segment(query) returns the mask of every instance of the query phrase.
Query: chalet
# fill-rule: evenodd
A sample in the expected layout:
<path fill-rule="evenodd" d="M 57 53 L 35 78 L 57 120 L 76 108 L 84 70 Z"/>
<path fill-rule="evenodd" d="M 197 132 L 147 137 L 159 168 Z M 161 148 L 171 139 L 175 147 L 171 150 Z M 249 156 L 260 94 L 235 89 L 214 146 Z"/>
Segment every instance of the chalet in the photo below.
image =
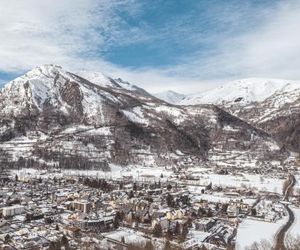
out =
<path fill-rule="evenodd" d="M 239 214 L 240 210 L 238 206 L 236 205 L 238 204 L 233 203 L 231 204 L 229 204 L 227 208 L 227 213 L 228 217 L 237 217 Z"/>
<path fill-rule="evenodd" d="M 181 219 L 184 217 L 184 211 L 180 209 L 176 210 L 174 210 L 167 212 L 166 216 L 168 220 L 172 220 Z"/>

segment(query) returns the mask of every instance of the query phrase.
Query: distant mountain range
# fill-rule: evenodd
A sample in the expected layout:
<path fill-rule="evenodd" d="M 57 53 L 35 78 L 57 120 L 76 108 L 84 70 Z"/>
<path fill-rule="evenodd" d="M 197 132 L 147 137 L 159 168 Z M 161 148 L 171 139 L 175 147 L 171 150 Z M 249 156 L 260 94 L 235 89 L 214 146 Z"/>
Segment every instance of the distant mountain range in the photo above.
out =
<path fill-rule="evenodd" d="M 120 79 L 113 79 L 100 73 L 82 72 L 78 74 L 71 73 L 56 65 L 46 65 L 36 68 L 24 75 L 6 84 L 0 93 L 0 164 L 11 167 L 34 166 L 59 166 L 63 168 L 97 168 L 108 169 L 109 163 L 124 165 L 136 164 L 151 166 L 170 166 L 177 167 L 208 164 L 218 167 L 251 168 L 256 172 L 271 166 L 278 167 L 284 162 L 290 159 L 291 153 L 280 140 L 274 139 L 268 132 L 258 128 L 251 121 L 248 123 L 226 111 L 235 112 L 229 108 L 208 104 L 184 106 L 170 104 L 155 97 L 144 90 Z"/>
<path fill-rule="evenodd" d="M 300 151 L 300 81 L 285 80 L 279 79 L 271 79 L 251 78 L 236 81 L 223 85 L 203 93 L 187 96 L 176 104 L 181 105 L 213 104 L 244 120 L 250 124 L 271 134 L 276 140 L 280 142 L 291 150 L 298 152 Z"/>
<path fill-rule="evenodd" d="M 283 93 L 292 92 L 295 90 L 300 88 L 300 81 L 277 79 L 250 78 L 248 79 L 243 79 L 230 82 L 213 89 L 199 93 L 195 94 L 185 95 L 177 93 L 171 90 L 155 94 L 155 96 L 165 101 L 178 105 L 188 105 L 207 104 L 211 104 L 225 106 L 230 106 L 234 105 L 239 106 L 245 106 L 251 103 L 256 102 L 262 102 L 276 93 Z"/>
<path fill-rule="evenodd" d="M 169 103 L 174 104 L 178 104 L 182 101 L 183 101 L 186 96 L 186 95 L 178 93 L 174 91 L 168 90 L 170 91 L 166 91 L 154 94 L 154 96 Z"/>

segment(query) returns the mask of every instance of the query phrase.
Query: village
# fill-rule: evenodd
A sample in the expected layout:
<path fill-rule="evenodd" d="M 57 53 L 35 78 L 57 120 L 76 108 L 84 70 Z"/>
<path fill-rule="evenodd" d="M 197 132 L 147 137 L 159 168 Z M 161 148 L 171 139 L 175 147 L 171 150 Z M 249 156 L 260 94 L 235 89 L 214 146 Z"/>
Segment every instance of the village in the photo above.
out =
<path fill-rule="evenodd" d="M 287 212 L 282 201 L 282 190 L 275 191 L 254 189 L 244 185 L 237 187 L 230 187 L 202 181 L 193 173 L 184 175 L 180 173 L 169 175 L 167 179 L 163 172 L 157 177 L 150 174 L 145 174 L 136 178 L 130 174 L 114 178 L 78 175 L 62 175 L 59 170 L 49 171 L 41 171 L 33 173 L 25 173 L 20 172 L 1 177 L 0 202 L 0 249 L 136 249 L 236 249 L 236 243 L 239 226 L 245 219 L 254 221 L 265 222 L 271 225 L 287 219 Z M 295 206 L 299 206 L 299 195 L 294 194 L 292 200 Z"/>

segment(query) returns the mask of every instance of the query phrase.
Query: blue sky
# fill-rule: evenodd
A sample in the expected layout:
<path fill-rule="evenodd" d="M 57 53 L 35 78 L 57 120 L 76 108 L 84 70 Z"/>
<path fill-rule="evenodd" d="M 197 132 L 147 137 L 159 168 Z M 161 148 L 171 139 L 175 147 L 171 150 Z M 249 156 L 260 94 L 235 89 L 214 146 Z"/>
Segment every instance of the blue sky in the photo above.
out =
<path fill-rule="evenodd" d="M 1 32 L 0 37 L 0 84 L 10 80 L 38 65 L 50 63 L 59 64 L 71 71 L 89 70 L 102 72 L 113 77 L 120 77 L 143 87 L 152 92 L 157 92 L 168 89 L 186 93 L 205 90 L 232 79 L 254 77 L 300 79 L 299 67 L 300 63 L 300 2 L 295 0 L 171 0 L 63 0 L 41 0 L 12 0 L 5 3 L 1 2 L 0 7 L 2 11 L 0 19 Z"/>
<path fill-rule="evenodd" d="M 158 0 L 156 1 L 146 2 L 141 12 L 133 17 L 121 12 L 119 13 L 127 23 L 132 27 L 144 30 L 144 35 L 149 38 L 139 42 L 122 46 L 118 44 L 112 45 L 104 55 L 104 58 L 115 63 L 123 66 L 144 67 L 157 67 L 178 64 L 182 59 L 193 56 L 196 53 L 201 53 L 204 57 L 218 50 L 218 39 L 245 32 L 249 25 L 257 26 L 264 17 L 263 14 L 264 10 L 276 7 L 274 0 L 270 1 L 242 1 L 233 1 L 215 0 L 203 1 L 187 0 L 183 1 L 165 0 Z M 223 15 L 230 15 L 234 12 L 232 18 L 221 19 Z M 257 15 L 252 14 L 256 9 Z"/>

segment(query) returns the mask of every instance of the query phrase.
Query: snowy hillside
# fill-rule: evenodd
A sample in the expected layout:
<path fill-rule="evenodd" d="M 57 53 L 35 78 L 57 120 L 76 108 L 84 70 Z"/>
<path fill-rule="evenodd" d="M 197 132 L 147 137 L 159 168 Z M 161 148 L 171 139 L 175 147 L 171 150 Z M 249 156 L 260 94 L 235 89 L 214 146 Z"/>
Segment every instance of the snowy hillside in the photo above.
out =
<path fill-rule="evenodd" d="M 300 133 L 299 129 L 300 119 L 300 81 L 296 81 L 276 79 L 272 79 L 250 78 L 229 83 L 206 92 L 189 96 L 184 99 L 180 103 L 184 105 L 192 105 L 206 103 L 214 104 L 224 109 L 233 115 L 240 118 L 256 127 L 261 129 L 273 135 L 274 138 L 288 148 L 294 151 L 300 152 Z"/>
<path fill-rule="evenodd" d="M 170 91 L 166 91 L 154 94 L 154 96 L 169 103 L 177 105 L 178 104 L 185 98 L 185 95 L 169 90 Z"/>
<path fill-rule="evenodd" d="M 104 168 L 109 163 L 125 165 L 136 164 L 152 166 L 191 166 L 199 164 L 216 164 L 221 161 L 224 166 L 244 168 L 262 168 L 265 161 L 268 165 L 279 166 L 280 162 L 289 157 L 289 152 L 285 150 L 268 134 L 231 115 L 223 110 L 212 105 L 190 106 L 176 106 L 160 100 L 148 94 L 145 90 L 118 79 L 113 79 L 98 73 L 90 74 L 87 78 L 71 73 L 56 65 L 45 65 L 36 68 L 24 75 L 8 83 L 0 92 L 0 164 L 7 166 L 7 160 L 13 166 L 25 165 L 32 166 L 43 164 L 48 166 L 58 165 L 64 168 Z"/>
<path fill-rule="evenodd" d="M 277 91 L 263 101 L 241 105 L 228 105 L 223 107 L 232 114 L 269 133 L 275 138 L 287 147 L 294 151 L 300 152 L 300 133 L 299 129 L 300 119 L 300 88 L 294 85 L 293 87 L 288 86 L 282 91 Z"/>
<path fill-rule="evenodd" d="M 185 105 L 205 104 L 230 105 L 236 104 L 241 105 L 245 105 L 254 102 L 260 102 L 266 99 L 275 93 L 282 92 L 280 93 L 291 91 L 295 89 L 300 88 L 300 82 L 288 80 L 276 79 L 251 78 L 245 79 L 234 81 L 205 92 L 193 95 L 188 96 L 181 101 L 180 104 Z"/>

